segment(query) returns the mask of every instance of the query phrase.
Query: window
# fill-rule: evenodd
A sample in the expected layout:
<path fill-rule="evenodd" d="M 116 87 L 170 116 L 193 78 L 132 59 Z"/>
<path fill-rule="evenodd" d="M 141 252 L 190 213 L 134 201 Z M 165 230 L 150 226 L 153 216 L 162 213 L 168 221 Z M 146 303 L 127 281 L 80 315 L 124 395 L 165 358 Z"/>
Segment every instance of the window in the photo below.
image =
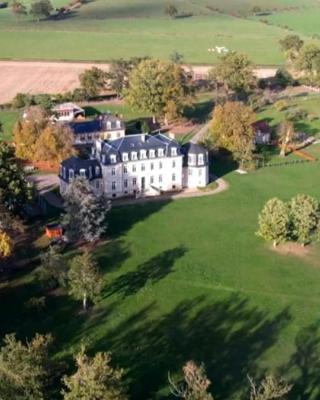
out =
<path fill-rule="evenodd" d="M 104 153 L 102 156 L 102 163 L 105 164 L 106 162 L 106 156 Z"/>
<path fill-rule="evenodd" d="M 149 156 L 150 158 L 154 158 L 155 156 L 155 150 L 151 149 L 150 151 L 149 149 Z"/>
<path fill-rule="evenodd" d="M 120 138 L 121 135 L 120 132 L 117 132 L 117 138 Z"/>
<path fill-rule="evenodd" d="M 151 170 L 155 169 L 154 168 L 154 164 L 152 162 L 150 165 Z"/>
<path fill-rule="evenodd" d="M 159 182 L 162 182 L 162 175 L 159 175 Z"/>
<path fill-rule="evenodd" d="M 63 167 L 63 178 L 66 179 L 66 169 L 67 168 Z"/>
<path fill-rule="evenodd" d="M 198 157 L 198 163 L 199 165 L 203 165 L 204 163 L 204 158 L 203 154 L 199 154 Z"/>
<path fill-rule="evenodd" d="M 198 172 L 199 177 L 202 176 L 202 169 L 199 169 Z"/>
<path fill-rule="evenodd" d="M 172 163 L 172 167 L 175 168 L 176 166 L 176 162 L 174 160 Z"/>
<path fill-rule="evenodd" d="M 92 177 L 92 166 L 90 166 L 89 169 L 89 179 L 93 178 Z"/>
<path fill-rule="evenodd" d="M 174 174 L 172 174 L 172 180 L 174 183 L 176 179 L 176 175 Z"/>
<path fill-rule="evenodd" d="M 116 172 L 115 168 L 112 168 L 111 173 L 112 177 L 113 176 L 117 173 Z"/>
<path fill-rule="evenodd" d="M 132 166 L 132 172 L 136 172 L 136 166 L 134 163 Z"/>
<path fill-rule="evenodd" d="M 86 176 L 86 170 L 84 169 L 80 169 L 80 176 L 85 178 Z"/>
<path fill-rule="evenodd" d="M 158 156 L 161 157 L 165 154 L 164 153 L 163 149 L 159 149 L 158 152 Z"/>
<path fill-rule="evenodd" d="M 95 169 L 95 174 L 98 175 L 100 174 L 100 169 L 97 165 Z"/>
<path fill-rule="evenodd" d="M 154 178 L 152 175 L 150 178 L 150 184 L 153 184 L 154 182 Z"/>
<path fill-rule="evenodd" d="M 137 179 L 135 178 L 133 178 L 132 182 L 133 186 L 136 186 L 137 183 Z"/>
<path fill-rule="evenodd" d="M 177 154 L 177 150 L 175 147 L 171 149 L 171 156 L 176 156 Z"/>
<path fill-rule="evenodd" d="M 126 165 L 123 167 L 123 171 L 126 175 L 128 173 L 128 169 Z"/>
<path fill-rule="evenodd" d="M 114 180 L 112 183 L 112 190 L 116 190 L 116 183 Z"/>
<path fill-rule="evenodd" d="M 112 136 L 109 132 L 107 135 L 107 139 L 111 139 L 112 137 Z"/>
<path fill-rule="evenodd" d="M 137 153 L 136 152 L 132 152 L 131 155 L 131 159 L 133 160 L 137 160 Z"/>
<path fill-rule="evenodd" d="M 71 181 L 74 177 L 74 172 L 71 168 L 69 171 L 69 178 Z"/>
<path fill-rule="evenodd" d="M 86 139 L 85 135 L 81 135 L 80 137 L 80 141 L 84 142 Z"/>
<path fill-rule="evenodd" d="M 163 167 L 161 160 L 159 163 L 159 169 L 162 169 L 162 165 Z"/>
<path fill-rule="evenodd" d="M 116 123 L 117 128 L 120 128 L 121 126 L 121 121 L 119 120 L 117 120 Z"/>
<path fill-rule="evenodd" d="M 123 153 L 122 156 L 122 160 L 125 161 L 123 162 L 128 161 L 128 153 Z"/>
<path fill-rule="evenodd" d="M 193 155 L 190 155 L 189 153 L 188 158 L 188 164 L 192 165 L 193 163 Z"/>
<path fill-rule="evenodd" d="M 128 181 L 126 178 L 124 181 L 124 187 L 127 188 L 128 186 Z"/>
<path fill-rule="evenodd" d="M 145 164 L 141 164 L 141 171 L 145 171 Z"/>
<path fill-rule="evenodd" d="M 140 159 L 145 159 L 146 157 L 146 150 L 140 150 Z"/>
<path fill-rule="evenodd" d="M 110 155 L 110 162 L 112 163 L 116 163 L 116 155 Z"/>
<path fill-rule="evenodd" d="M 111 128 L 111 122 L 109 121 L 107 121 L 107 129 L 110 130 Z"/>
<path fill-rule="evenodd" d="M 99 190 L 100 185 L 99 180 L 96 180 L 95 185 L 97 190 L 98 188 Z"/>
<path fill-rule="evenodd" d="M 92 135 L 90 134 L 87 135 L 87 140 L 92 141 Z"/>
<path fill-rule="evenodd" d="M 192 170 L 190 168 L 188 172 L 189 176 L 192 176 Z"/>

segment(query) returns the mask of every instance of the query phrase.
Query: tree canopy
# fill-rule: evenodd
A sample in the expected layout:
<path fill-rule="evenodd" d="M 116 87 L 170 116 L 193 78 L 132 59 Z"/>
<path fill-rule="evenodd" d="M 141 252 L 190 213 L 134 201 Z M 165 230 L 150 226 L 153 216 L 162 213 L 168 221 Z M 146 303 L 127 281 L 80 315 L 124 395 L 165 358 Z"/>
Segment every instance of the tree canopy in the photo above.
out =
<path fill-rule="evenodd" d="M 272 198 L 267 202 L 259 215 L 258 221 L 259 225 L 259 229 L 257 235 L 261 237 L 267 241 L 273 242 L 273 246 L 275 247 L 280 243 L 284 241 L 288 238 L 289 232 L 289 222 L 290 222 L 288 206 L 284 202 L 277 198 Z"/>
<path fill-rule="evenodd" d="M 29 12 L 31 16 L 32 16 L 39 21 L 42 18 L 48 18 L 53 10 L 53 7 L 50 0 L 38 0 L 36 1 L 35 1 L 31 4 Z"/>
<path fill-rule="evenodd" d="M 248 162 L 252 160 L 253 154 L 255 133 L 252 125 L 256 120 L 256 115 L 251 108 L 240 102 L 228 102 L 224 105 L 218 105 L 214 110 L 213 118 L 210 127 L 210 131 L 214 144 L 218 147 L 224 148 L 230 151 L 241 166 L 245 166 Z"/>
<path fill-rule="evenodd" d="M 152 59 L 148 59 L 141 62 L 131 73 L 129 77 L 129 86 L 126 92 L 126 98 L 128 102 L 133 108 L 143 110 L 151 113 L 154 117 L 165 117 L 165 119 L 173 119 L 181 117 L 186 106 L 191 104 L 193 97 L 193 88 L 191 83 L 191 79 L 181 66 L 171 63 Z"/>
<path fill-rule="evenodd" d="M 0 398 L 4 400 L 43 400 L 47 389 L 51 366 L 49 359 L 49 348 L 53 338 L 49 335 L 44 335 L 36 334 L 34 338 L 25 344 L 15 338 L 15 334 L 9 334 L 4 337 L 4 344 L 0 350 Z"/>
<path fill-rule="evenodd" d="M 77 256 L 73 258 L 70 264 L 70 269 L 68 273 L 69 293 L 77 299 L 82 300 L 83 304 L 83 309 L 86 310 L 87 308 L 87 301 L 88 299 L 94 302 L 97 300 L 103 286 L 103 278 L 99 272 L 97 264 L 94 260 L 90 253 L 86 252 L 81 255 Z"/>
<path fill-rule="evenodd" d="M 106 73 L 102 70 L 96 67 L 93 67 L 84 71 L 79 77 L 81 87 L 85 94 L 88 99 L 96 97 L 101 94 L 101 92 L 105 89 L 107 81 L 106 80 Z"/>
<path fill-rule="evenodd" d="M 3 142 L 0 142 L 0 204 L 2 204 L 11 211 L 16 212 L 21 211 L 21 209 L 32 197 L 32 187 L 27 183 L 26 176 L 21 166 L 15 158 L 14 149 L 13 147 Z"/>
<path fill-rule="evenodd" d="M 123 375 L 124 373 L 122 369 L 118 369 L 111 366 L 111 354 L 100 352 L 91 358 L 85 352 L 84 347 L 75 357 L 77 370 L 73 375 L 64 377 L 63 381 L 65 388 L 62 392 L 64 400 L 86 400 L 90 399 L 101 400 L 127 400 L 126 389 L 122 381 Z"/>
<path fill-rule="evenodd" d="M 229 53 L 222 55 L 219 59 L 215 67 L 209 72 L 211 79 L 220 83 L 224 85 L 226 91 L 232 90 L 239 95 L 244 93 L 248 93 L 256 84 L 256 80 L 253 73 L 253 64 L 245 54 L 234 52 L 229 52 Z"/>

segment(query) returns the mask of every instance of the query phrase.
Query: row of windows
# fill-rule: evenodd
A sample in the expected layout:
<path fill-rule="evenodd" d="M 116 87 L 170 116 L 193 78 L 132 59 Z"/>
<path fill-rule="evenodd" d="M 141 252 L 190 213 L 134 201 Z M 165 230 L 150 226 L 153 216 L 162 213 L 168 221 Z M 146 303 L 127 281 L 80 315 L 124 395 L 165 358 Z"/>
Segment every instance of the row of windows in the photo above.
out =
<path fill-rule="evenodd" d="M 65 167 L 60 166 L 60 174 L 65 180 L 66 178 L 66 172 L 67 172 Z M 69 169 L 69 178 L 70 180 L 74 179 L 75 175 L 75 173 L 73 169 Z M 80 169 L 79 174 L 81 177 L 85 177 L 87 176 L 86 171 L 86 169 Z M 93 178 L 93 167 L 91 166 L 90 165 L 88 171 L 89 175 L 89 179 Z M 95 174 L 96 176 L 100 175 L 100 168 L 101 167 L 97 166 L 95 168 Z"/>
<path fill-rule="evenodd" d="M 145 150 L 140 150 L 139 153 L 139 159 L 146 159 L 147 157 L 147 151 Z M 155 158 L 156 156 L 156 150 L 152 149 L 148 151 L 149 158 Z M 127 153 L 122 153 L 122 161 L 124 162 L 129 161 L 129 154 Z M 138 153 L 136 152 L 131 152 L 131 160 L 138 160 Z M 157 152 L 157 156 L 159 157 L 163 157 L 164 155 L 164 149 L 158 149 Z M 116 163 L 116 155 L 110 155 L 110 162 L 112 163 Z M 171 156 L 177 156 L 177 148 L 172 148 L 171 151 Z"/>
<path fill-rule="evenodd" d="M 83 142 L 89 141 L 96 140 L 100 139 L 100 133 L 89 134 L 89 133 L 87 134 L 81 134 L 80 137 L 80 141 Z M 111 133 L 107 133 L 107 135 L 105 135 L 106 139 L 112 139 L 115 135 Z M 120 138 L 121 136 L 121 132 L 117 132 L 116 135 L 117 138 Z"/>
<path fill-rule="evenodd" d="M 128 166 L 124 165 L 123 167 L 123 171 L 126 175 L 128 172 Z M 134 163 L 132 166 L 132 172 L 136 172 L 137 171 L 137 167 Z M 111 173 L 113 176 L 116 175 L 116 170 L 117 169 L 113 168 L 111 169 Z M 146 168 L 145 164 L 141 164 L 141 171 L 145 171 L 146 169 Z M 154 170 L 156 165 L 153 163 L 150 164 L 150 169 L 153 170 Z M 176 161 L 172 161 L 172 168 L 175 168 L 176 166 Z M 159 162 L 159 169 L 162 169 L 163 167 L 163 166 L 162 162 Z"/>
<path fill-rule="evenodd" d="M 189 154 L 188 157 L 188 164 L 191 165 L 196 165 L 198 161 L 198 165 L 203 165 L 204 163 L 204 154 L 199 154 L 198 156 L 198 160 L 197 159 L 197 155 L 195 154 Z"/>
<path fill-rule="evenodd" d="M 137 184 L 137 178 L 132 178 L 132 186 L 136 186 Z M 155 178 L 156 177 L 152 176 L 150 178 L 150 184 L 154 184 L 155 182 Z M 124 184 L 124 188 L 127 188 L 128 186 L 128 179 L 125 179 L 123 183 Z M 163 178 L 162 175 L 159 175 L 158 178 L 158 182 L 161 183 L 163 182 Z M 116 183 L 114 180 L 112 183 L 112 190 L 116 190 Z M 176 175 L 174 174 L 172 174 L 172 182 L 176 182 Z"/>

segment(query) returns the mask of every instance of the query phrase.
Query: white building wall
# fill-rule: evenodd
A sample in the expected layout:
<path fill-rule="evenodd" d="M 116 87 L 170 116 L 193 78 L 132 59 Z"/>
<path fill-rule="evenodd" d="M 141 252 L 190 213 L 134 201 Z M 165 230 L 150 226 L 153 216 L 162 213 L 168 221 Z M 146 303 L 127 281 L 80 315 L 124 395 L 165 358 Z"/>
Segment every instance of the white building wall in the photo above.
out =
<path fill-rule="evenodd" d="M 188 166 L 190 167 L 184 167 L 184 172 L 183 170 L 184 178 L 184 183 L 185 187 L 189 188 L 193 188 L 204 187 L 209 183 L 209 175 L 208 166 L 198 167 L 192 167 Z"/>
<path fill-rule="evenodd" d="M 102 166 L 102 170 L 105 194 L 110 198 L 123 196 L 143 192 L 147 195 L 155 195 L 162 191 L 178 190 L 182 188 L 182 155 L 174 157 L 168 157 L 156 158 L 132 161 L 106 166 Z M 127 180 L 127 187 L 124 185 Z M 114 189 L 113 182 L 116 184 Z M 126 167 L 127 172 L 124 171 Z"/>

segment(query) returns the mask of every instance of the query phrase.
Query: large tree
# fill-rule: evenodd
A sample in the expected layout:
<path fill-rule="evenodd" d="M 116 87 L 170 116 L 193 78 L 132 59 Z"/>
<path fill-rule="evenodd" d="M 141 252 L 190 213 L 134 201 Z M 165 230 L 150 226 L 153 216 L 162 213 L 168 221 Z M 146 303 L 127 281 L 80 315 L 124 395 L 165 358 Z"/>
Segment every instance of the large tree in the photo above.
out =
<path fill-rule="evenodd" d="M 208 389 L 211 384 L 210 380 L 207 378 L 205 369 L 203 364 L 198 365 L 193 361 L 188 361 L 183 367 L 183 378 L 184 378 L 182 383 L 175 383 L 171 378 L 169 373 L 169 382 L 171 391 L 174 396 L 182 399 L 189 400 L 213 400 L 212 395 L 208 391 Z"/>
<path fill-rule="evenodd" d="M 224 85 L 226 92 L 230 90 L 234 91 L 237 95 L 246 94 L 255 86 L 256 80 L 253 73 L 253 65 L 252 63 L 245 54 L 234 52 L 229 52 L 219 58 L 217 63 L 215 67 L 210 71 L 210 75 L 213 80 L 219 83 Z"/>
<path fill-rule="evenodd" d="M 127 400 L 126 388 L 122 381 L 123 375 L 123 370 L 111 367 L 111 358 L 110 354 L 101 352 L 98 353 L 92 358 L 85 354 L 84 348 L 76 356 L 75 358 L 77 369 L 73 375 L 64 377 L 63 380 L 65 387 L 62 392 L 64 400 L 87 400 L 91 399 L 98 400 Z"/>
<path fill-rule="evenodd" d="M 280 46 L 286 57 L 290 62 L 294 62 L 298 59 L 299 53 L 304 43 L 302 39 L 297 35 L 293 35 L 291 34 L 284 37 L 284 38 L 279 41 L 280 45 Z"/>
<path fill-rule="evenodd" d="M 46 252 L 41 255 L 41 262 L 37 272 L 38 277 L 43 284 L 47 287 L 52 288 L 58 286 L 65 286 L 67 281 L 67 266 L 65 261 L 58 246 L 50 246 Z"/>
<path fill-rule="evenodd" d="M 5 335 L 4 344 L 0 350 L 0 398 L 3 400 L 42 400 L 49 397 L 45 396 L 49 382 L 52 365 L 49 358 L 49 349 L 52 339 L 50 335 L 44 335 L 36 334 L 34 338 L 25 344 L 15 338 L 15 334 Z"/>
<path fill-rule="evenodd" d="M 211 136 L 216 146 L 229 150 L 233 155 L 235 159 L 239 162 L 241 166 L 245 166 L 248 161 L 252 160 L 254 147 L 254 141 L 255 133 L 252 125 L 256 120 L 256 115 L 251 108 L 240 102 L 228 102 L 224 105 L 220 105 L 215 108 L 210 127 Z"/>
<path fill-rule="evenodd" d="M 101 92 L 105 89 L 106 85 L 106 73 L 102 70 L 96 67 L 92 67 L 91 69 L 87 69 L 79 76 L 80 84 L 87 98 L 91 98 L 96 97 L 101 94 Z"/>
<path fill-rule="evenodd" d="M 308 76 L 313 77 L 320 73 L 320 48 L 316 44 L 310 43 L 312 44 L 305 44 L 301 49 L 298 57 L 296 61 L 296 65 L 297 69 L 303 72 Z"/>
<path fill-rule="evenodd" d="M 13 147 L 3 142 L 0 142 L 0 204 L 2 204 L 8 209 L 13 212 L 19 212 L 24 205 L 32 198 L 32 188 L 28 183 L 24 172 L 21 166 L 16 160 Z"/>
<path fill-rule="evenodd" d="M 280 155 L 281 157 L 285 157 L 288 149 L 293 140 L 294 134 L 294 125 L 292 121 L 286 120 L 288 121 L 284 121 L 279 125 L 278 130 L 278 138 L 281 150 L 280 151 Z"/>
<path fill-rule="evenodd" d="M 31 16 L 32 16 L 39 22 L 41 18 L 48 18 L 53 10 L 53 7 L 50 0 L 38 0 L 36 1 L 35 1 L 31 4 L 29 12 Z"/>
<path fill-rule="evenodd" d="M 11 4 L 11 9 L 14 15 L 18 18 L 23 15 L 27 15 L 27 9 L 25 5 L 21 2 L 17 0 L 14 0 Z"/>
<path fill-rule="evenodd" d="M 41 161 L 45 161 L 57 163 L 76 154 L 76 150 L 73 146 L 74 142 L 74 138 L 72 130 L 68 126 L 59 124 L 54 125 L 48 124 L 41 133 L 36 142 L 34 146 L 34 154 L 32 158 L 34 160 Z"/>
<path fill-rule="evenodd" d="M 273 242 L 273 246 L 275 247 L 280 243 L 284 241 L 288 238 L 289 230 L 289 226 L 290 220 L 288 206 L 284 202 L 277 198 L 272 198 L 267 202 L 259 215 L 258 221 L 259 225 L 259 229 L 257 235 L 261 237 L 267 241 Z"/>
<path fill-rule="evenodd" d="M 129 77 L 129 86 L 126 92 L 126 98 L 129 104 L 134 108 L 152 113 L 154 122 L 156 117 L 175 118 L 181 116 L 186 106 L 191 104 L 193 96 L 193 89 L 190 78 L 180 65 L 152 59 L 154 60 L 144 60 L 133 70 Z"/>
<path fill-rule="evenodd" d="M 97 264 L 94 260 L 90 253 L 86 252 L 81 255 L 77 256 L 73 258 L 70 264 L 70 269 L 68 273 L 69 293 L 77 299 L 82 300 L 84 310 L 88 309 L 87 308 L 87 300 L 92 300 L 90 301 L 96 302 L 100 294 L 103 287 L 103 278 L 99 271 Z"/>
<path fill-rule="evenodd" d="M 66 230 L 66 234 L 70 240 L 85 240 L 89 242 L 93 242 L 99 239 L 105 232 L 107 228 L 106 217 L 107 213 L 110 209 L 110 203 L 103 198 L 98 198 L 94 193 L 89 183 L 85 178 L 78 177 L 69 185 L 64 197 L 64 205 L 66 213 L 64 217 L 63 222 Z"/>
<path fill-rule="evenodd" d="M 110 64 L 109 70 L 106 74 L 107 82 L 108 80 L 108 85 L 111 89 L 115 91 L 118 97 L 122 97 L 124 90 L 128 87 L 129 77 L 132 70 L 142 61 L 148 59 L 146 58 L 133 57 L 128 60 L 123 59 L 113 60 Z"/>
<path fill-rule="evenodd" d="M 303 246 L 311 241 L 312 237 L 316 230 L 319 222 L 319 202 L 314 198 L 308 195 L 303 194 L 299 194 L 292 199 L 289 206 L 290 208 L 290 216 L 291 226 L 293 238 L 299 242 Z"/>

